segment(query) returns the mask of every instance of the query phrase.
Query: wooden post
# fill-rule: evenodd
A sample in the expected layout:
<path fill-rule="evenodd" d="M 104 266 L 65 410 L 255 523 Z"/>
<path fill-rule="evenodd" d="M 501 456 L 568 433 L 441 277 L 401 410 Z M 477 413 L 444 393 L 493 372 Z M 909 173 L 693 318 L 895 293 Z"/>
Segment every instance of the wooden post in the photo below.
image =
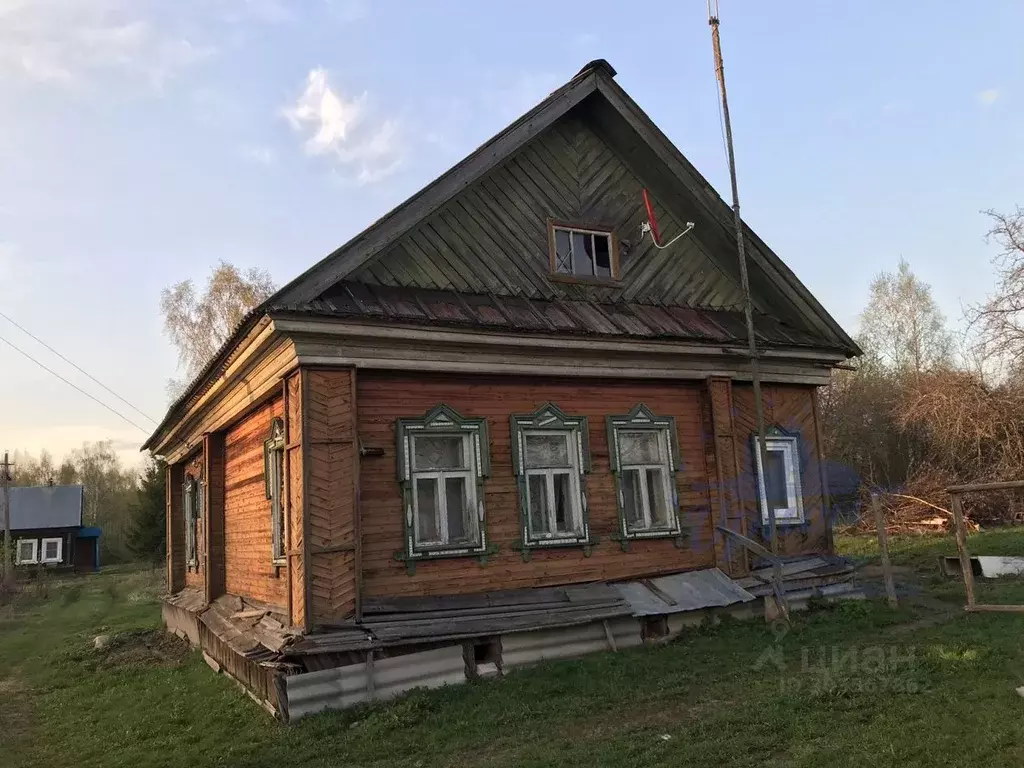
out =
<path fill-rule="evenodd" d="M 10 470 L 9 454 L 5 451 L 3 464 L 1 469 L 2 475 L 0 479 L 2 483 L 2 493 L 4 516 L 3 565 L 3 584 L 9 583 L 12 572 L 10 495 L 9 488 L 11 479 Z"/>
<path fill-rule="evenodd" d="M 972 567 L 966 541 L 966 528 L 963 513 L 961 495 L 955 492 L 951 496 L 951 506 L 954 520 L 956 540 L 966 594 L 966 610 L 972 610 L 975 605 L 974 582 Z"/>
<path fill-rule="evenodd" d="M 891 608 L 897 608 L 898 604 L 889 554 L 885 524 L 884 514 L 876 493 L 872 492 L 871 497 L 871 504 L 873 509 L 875 520 L 880 551 L 881 561 L 888 603 Z"/>

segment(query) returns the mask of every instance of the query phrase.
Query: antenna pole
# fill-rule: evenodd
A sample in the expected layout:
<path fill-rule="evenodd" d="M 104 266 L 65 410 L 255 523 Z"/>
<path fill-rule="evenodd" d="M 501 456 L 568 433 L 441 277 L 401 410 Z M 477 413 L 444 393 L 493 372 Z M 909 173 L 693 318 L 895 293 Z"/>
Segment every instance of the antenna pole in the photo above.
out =
<path fill-rule="evenodd" d="M 760 473 L 755 466 L 755 478 L 761 477 L 757 484 L 758 495 L 763 482 L 767 493 L 766 471 L 768 467 L 766 437 L 759 362 L 753 318 L 753 311 L 747 264 L 743 226 L 741 216 L 734 148 L 720 40 L 718 12 L 718 0 L 708 0 L 709 22 L 711 29 L 716 76 L 719 86 L 729 168 L 742 291 L 744 296 L 744 307 L 758 435 L 758 453 Z M 788 622 L 789 612 L 783 582 L 775 510 L 770 504 L 766 504 L 769 523 L 775 600 L 782 615 Z"/>

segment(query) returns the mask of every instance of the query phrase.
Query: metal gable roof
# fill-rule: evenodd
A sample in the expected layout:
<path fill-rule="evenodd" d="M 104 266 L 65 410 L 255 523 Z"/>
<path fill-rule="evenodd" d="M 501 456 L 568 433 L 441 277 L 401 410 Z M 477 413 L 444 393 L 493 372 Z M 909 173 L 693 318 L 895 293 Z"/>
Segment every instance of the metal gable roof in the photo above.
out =
<path fill-rule="evenodd" d="M 590 62 L 568 82 L 446 172 L 299 276 L 261 305 L 253 309 L 179 399 L 172 404 L 162 422 L 142 447 L 149 449 L 174 422 L 182 410 L 205 391 L 227 364 L 238 342 L 272 310 L 310 311 L 322 294 L 361 267 L 467 187 L 479 181 L 511 155 L 586 100 L 599 100 L 621 125 L 628 125 L 628 136 L 620 131 L 619 143 L 629 146 L 631 152 L 646 151 L 664 165 L 664 176 L 698 197 L 709 220 L 717 226 L 731 219 L 731 208 L 615 81 L 615 69 L 603 59 Z M 772 290 L 781 291 L 818 330 L 816 347 L 842 350 L 848 357 L 860 354 L 859 348 L 773 251 L 747 227 L 751 247 L 751 274 Z M 532 307 L 525 309 L 515 301 L 502 297 L 507 314 L 522 311 L 526 323 L 537 321 L 544 330 L 558 332 L 559 323 L 569 332 L 580 323 L 576 317 L 565 318 L 557 307 Z M 636 321 L 634 336 L 645 336 L 648 322 L 641 318 L 647 310 L 636 310 L 617 317 L 622 322 L 609 321 L 614 329 Z M 604 308 L 595 315 L 587 305 L 577 308 L 589 318 L 582 324 L 593 328 L 621 310 Z M 486 301 L 480 303 L 480 312 L 500 312 Z M 724 225 L 718 235 L 726 243 L 731 236 Z"/>
<path fill-rule="evenodd" d="M 67 486 L 17 487 L 10 488 L 11 531 L 53 528 L 69 528 L 81 526 L 84 498 L 84 487 L 79 485 Z"/>
<path fill-rule="evenodd" d="M 736 311 L 560 299 L 552 300 L 463 293 L 429 289 L 389 287 L 342 282 L 324 296 L 310 302 L 268 308 L 271 316 L 294 315 L 402 323 L 415 325 L 481 328 L 519 333 L 547 333 L 593 336 L 686 340 L 725 344 L 746 342 L 744 313 Z M 805 331 L 790 327 L 769 316 L 757 315 L 754 321 L 760 344 L 772 347 L 821 347 L 820 339 Z"/>

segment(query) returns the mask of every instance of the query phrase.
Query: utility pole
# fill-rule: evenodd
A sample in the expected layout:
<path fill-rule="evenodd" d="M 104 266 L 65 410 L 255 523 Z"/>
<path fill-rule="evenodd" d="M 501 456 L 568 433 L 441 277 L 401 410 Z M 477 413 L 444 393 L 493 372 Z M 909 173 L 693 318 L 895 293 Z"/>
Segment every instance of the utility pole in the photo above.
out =
<path fill-rule="evenodd" d="M 3 463 L 0 467 L 0 484 L 2 484 L 2 497 L 4 516 L 3 576 L 3 584 L 9 583 L 12 569 L 11 542 L 10 487 L 11 477 L 10 473 L 11 465 L 9 461 L 9 454 L 5 450 Z"/>
<path fill-rule="evenodd" d="M 711 28 L 716 75 L 719 87 L 729 168 L 742 291 L 744 296 L 744 308 L 758 435 L 758 453 L 761 472 L 754 468 L 758 496 L 763 483 L 767 494 L 767 476 L 768 460 L 759 362 L 753 318 L 752 300 L 749 282 L 743 225 L 741 218 L 735 157 L 720 40 L 718 10 L 718 0 L 708 0 L 709 24 Z M 770 530 L 773 576 L 773 589 L 778 609 L 785 620 L 789 620 L 789 611 L 783 583 L 775 511 L 771 505 L 766 503 Z"/>

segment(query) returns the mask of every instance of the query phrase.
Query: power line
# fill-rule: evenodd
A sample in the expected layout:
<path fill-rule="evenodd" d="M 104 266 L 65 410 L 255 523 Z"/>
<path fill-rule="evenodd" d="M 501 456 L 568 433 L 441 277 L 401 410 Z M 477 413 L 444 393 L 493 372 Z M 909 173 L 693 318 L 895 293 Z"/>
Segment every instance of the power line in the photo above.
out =
<path fill-rule="evenodd" d="M 7 345 L 37 365 L 63 382 L 103 407 L 129 424 L 135 427 L 148 436 L 150 431 L 132 421 L 124 415 L 62 376 L 39 361 L 26 352 L 22 350 L 8 340 L 0 336 L 0 341 Z"/>
<path fill-rule="evenodd" d="M 158 424 L 157 420 L 151 417 L 129 402 L 51 346 L 41 339 L 33 334 L 4 313 L 0 312 L 0 316 L 47 349 L 58 357 L 81 373 L 133 410 L 154 424 Z"/>

